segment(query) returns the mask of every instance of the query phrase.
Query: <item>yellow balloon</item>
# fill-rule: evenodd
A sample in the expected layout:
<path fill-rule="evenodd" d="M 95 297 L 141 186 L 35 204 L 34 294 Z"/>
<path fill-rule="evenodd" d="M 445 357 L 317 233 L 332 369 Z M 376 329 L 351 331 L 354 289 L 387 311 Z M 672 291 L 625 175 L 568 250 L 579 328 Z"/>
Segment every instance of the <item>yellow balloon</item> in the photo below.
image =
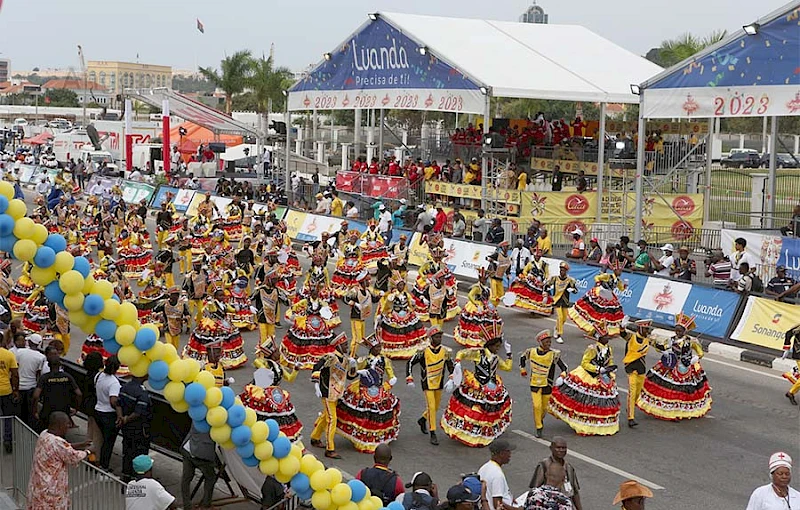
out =
<path fill-rule="evenodd" d="M 264 441 L 255 445 L 254 456 L 261 461 L 273 458 L 273 446 L 271 442 L 267 441 Z"/>
<path fill-rule="evenodd" d="M 221 447 L 226 450 L 231 450 L 235 448 L 236 446 L 233 442 L 233 441 L 229 439 L 229 440 L 225 442 L 220 444 Z"/>
<path fill-rule="evenodd" d="M 138 322 L 138 315 L 136 307 L 133 303 L 129 302 L 121 303 L 119 313 L 115 321 L 119 325 L 127 324 L 133 326 Z"/>
<path fill-rule="evenodd" d="M 256 411 L 248 407 L 244 409 L 246 410 L 246 417 L 244 423 L 244 425 L 251 428 L 257 421 L 257 416 Z"/>
<path fill-rule="evenodd" d="M 162 359 L 164 361 L 168 364 L 170 364 L 179 359 L 179 356 L 175 347 L 171 344 L 165 344 L 165 350 Z"/>
<path fill-rule="evenodd" d="M 287 484 L 291 481 L 292 475 L 289 475 L 282 473 L 279 471 L 274 475 L 275 479 L 281 483 L 286 484 Z"/>
<path fill-rule="evenodd" d="M 156 341 L 160 339 L 160 331 L 158 327 L 154 324 L 146 324 L 141 326 L 141 329 L 147 329 L 151 330 L 155 333 L 156 337 Z"/>
<path fill-rule="evenodd" d="M 376 496 L 370 496 L 370 498 L 369 498 L 372 502 L 372 506 L 377 510 L 383 507 L 383 504 L 382 499 Z"/>
<path fill-rule="evenodd" d="M 301 459 L 300 467 L 300 471 L 310 477 L 318 470 L 317 467 L 318 467 L 317 460 L 315 456 L 311 454 L 305 454 Z"/>
<path fill-rule="evenodd" d="M 357 504 L 353 502 L 348 500 L 348 501 L 338 507 L 339 509 L 344 510 L 358 510 L 358 507 L 359 508 Z"/>
<path fill-rule="evenodd" d="M 185 362 L 189 360 L 177 360 L 169 364 L 169 380 L 177 382 L 183 382 L 187 378 L 186 375 L 189 370 L 188 364 Z"/>
<path fill-rule="evenodd" d="M 94 283 L 93 292 L 101 296 L 105 300 L 111 299 L 114 291 L 114 287 L 112 283 L 106 280 L 99 280 Z"/>
<path fill-rule="evenodd" d="M 327 492 L 328 486 L 328 482 L 329 478 L 325 470 L 319 470 L 310 475 L 310 484 L 312 489 L 316 492 L 324 491 Z"/>
<path fill-rule="evenodd" d="M 293 444 L 291 448 L 290 453 L 291 456 L 293 456 L 298 459 L 299 462 L 302 458 L 303 454 L 302 453 L 302 449 L 297 444 Z"/>
<path fill-rule="evenodd" d="M 45 286 L 52 282 L 56 279 L 56 272 L 52 266 L 49 268 L 43 268 L 35 266 L 31 269 L 30 274 L 31 278 L 36 285 Z"/>
<path fill-rule="evenodd" d="M 260 461 L 259 465 L 259 469 L 264 475 L 268 476 L 272 476 L 278 473 L 279 467 L 279 460 L 274 457 L 268 459 Z"/>
<path fill-rule="evenodd" d="M 84 299 L 84 295 L 79 292 L 74 294 L 67 294 L 64 298 L 64 306 L 68 311 L 72 312 L 76 312 L 82 310 Z"/>
<path fill-rule="evenodd" d="M 37 247 L 35 243 L 32 240 L 20 238 L 13 246 L 13 254 L 17 259 L 28 262 L 32 261 L 36 253 Z M 23 219 L 17 221 L 19 222 L 29 218 L 23 218 Z"/>
<path fill-rule="evenodd" d="M 101 319 L 99 316 L 88 316 L 87 314 L 87 319 L 83 326 L 80 326 L 84 333 L 88 334 L 86 335 L 94 334 L 96 326 Z"/>
<path fill-rule="evenodd" d="M 18 199 L 11 199 L 11 197 L 8 197 L 10 201 L 6 213 L 14 219 L 17 220 L 23 217 L 27 214 L 27 206 L 22 200 Z"/>
<path fill-rule="evenodd" d="M 176 412 L 183 413 L 187 412 L 189 408 L 190 407 L 188 403 L 184 401 L 180 401 L 178 402 L 173 402 L 170 404 L 171 406 Z"/>
<path fill-rule="evenodd" d="M 170 381 L 165 387 L 163 393 L 165 399 L 171 403 L 176 402 L 183 400 L 185 385 L 181 382 L 174 381 Z"/>
<path fill-rule="evenodd" d="M 214 386 L 207 388 L 204 403 L 209 410 L 218 406 L 219 406 L 222 401 L 223 397 L 222 391 L 218 388 Z"/>
<path fill-rule="evenodd" d="M 331 507 L 332 503 L 331 497 L 330 493 L 326 490 L 320 490 L 318 491 L 314 491 L 311 501 L 313 507 L 317 510 L 327 510 Z"/>
<path fill-rule="evenodd" d="M 342 473 L 337 469 L 333 468 L 329 468 L 325 470 L 328 480 L 328 487 L 326 488 L 332 489 L 339 484 L 342 483 Z"/>
<path fill-rule="evenodd" d="M 358 502 L 356 506 L 357 510 L 374 510 L 372 501 L 369 497 L 365 497 L 362 501 Z"/>
<path fill-rule="evenodd" d="M 230 440 L 231 431 L 231 427 L 227 424 L 223 424 L 223 425 L 211 428 L 210 432 L 210 436 L 215 442 L 220 444 Z"/>
<path fill-rule="evenodd" d="M 120 309 L 120 303 L 113 299 L 105 299 L 104 307 L 100 315 L 103 319 L 115 321 L 118 316 Z"/>
<path fill-rule="evenodd" d="M 350 487 L 346 484 L 342 483 L 339 483 L 331 489 L 332 502 L 338 506 L 341 506 L 350 501 L 352 494 Z"/>
<path fill-rule="evenodd" d="M 70 311 L 69 316 L 70 322 L 79 328 L 84 329 L 89 322 L 90 317 L 81 309 L 76 311 Z"/>
<path fill-rule="evenodd" d="M 35 225 L 35 223 L 31 218 L 23 217 L 16 220 L 14 226 L 13 233 L 18 239 L 23 240 L 30 240 L 30 238 L 33 234 Z M 37 246 L 32 240 L 33 246 Z"/>
<path fill-rule="evenodd" d="M 117 355 L 119 359 L 120 363 L 131 367 L 139 362 L 143 358 L 142 353 L 136 346 L 131 344 L 132 345 L 125 345 L 121 347 Z"/>
<path fill-rule="evenodd" d="M 49 234 L 47 228 L 43 225 L 38 223 L 34 226 L 33 233 L 29 238 L 34 241 L 38 246 L 42 245 L 46 241 Z"/>
<path fill-rule="evenodd" d="M 206 420 L 212 427 L 220 426 L 226 423 L 228 414 L 226 409 L 221 406 L 217 405 L 216 407 L 212 407 L 208 408 Z"/>
<path fill-rule="evenodd" d="M 0 194 L 6 197 L 11 202 L 14 197 L 15 191 L 13 185 L 7 181 L 0 181 Z"/>
<path fill-rule="evenodd" d="M 84 281 L 83 292 L 85 294 L 93 293 L 93 288 L 96 282 L 94 278 L 91 274 L 87 277 L 86 277 Z"/>
<path fill-rule="evenodd" d="M 268 427 L 265 422 L 261 421 L 257 421 L 251 428 L 251 440 L 255 445 L 259 445 L 260 443 L 267 442 L 266 440 L 269 431 Z"/>
<path fill-rule="evenodd" d="M 130 372 L 133 376 L 138 377 L 143 377 L 148 373 L 148 369 L 150 364 L 150 360 L 143 356 L 136 363 L 132 365 L 128 363 Z M 121 347 L 119 353 L 122 353 L 123 349 Z M 126 348 L 131 346 L 125 346 Z"/>
<path fill-rule="evenodd" d="M 194 381 L 200 384 L 205 388 L 208 389 L 215 386 L 215 378 L 213 374 L 209 371 L 203 370 L 197 375 Z"/>
<path fill-rule="evenodd" d="M 62 251 L 56 254 L 55 262 L 52 267 L 54 268 L 57 273 L 63 274 L 72 269 L 74 264 L 74 256 L 67 251 Z"/>
<path fill-rule="evenodd" d="M 152 348 L 148 350 L 144 353 L 150 361 L 162 360 L 165 353 L 165 343 L 157 341 Z"/>
<path fill-rule="evenodd" d="M 191 358 L 183 359 L 183 363 L 187 366 L 187 372 L 183 378 L 183 382 L 188 383 L 186 384 L 193 382 L 199 374 L 200 370 L 200 365 L 198 361 Z"/>
<path fill-rule="evenodd" d="M 116 340 L 120 345 L 125 346 L 133 344 L 135 337 L 136 333 L 135 329 L 131 326 L 126 324 L 127 325 L 122 325 L 117 328 L 115 335 Z M 66 303 L 66 297 L 65 299 L 65 305 Z"/>
<path fill-rule="evenodd" d="M 236 396 L 235 399 L 234 404 L 237 405 L 243 405 L 243 403 L 240 397 Z"/>
<path fill-rule="evenodd" d="M 60 275 L 62 276 L 59 279 L 59 286 L 64 293 L 68 295 L 71 294 L 75 294 L 81 292 L 84 284 L 84 277 L 77 270 L 70 270 Z"/>

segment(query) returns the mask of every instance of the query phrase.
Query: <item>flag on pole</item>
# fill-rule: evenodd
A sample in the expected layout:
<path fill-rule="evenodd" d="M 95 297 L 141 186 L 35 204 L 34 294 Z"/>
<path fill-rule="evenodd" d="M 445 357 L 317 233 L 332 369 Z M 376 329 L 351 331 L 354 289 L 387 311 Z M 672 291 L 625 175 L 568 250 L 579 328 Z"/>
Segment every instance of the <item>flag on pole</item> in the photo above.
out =
<path fill-rule="evenodd" d="M 204 26 L 200 19 L 198 18 L 197 17 L 196 22 L 197 29 L 200 33 L 204 33 Z"/>

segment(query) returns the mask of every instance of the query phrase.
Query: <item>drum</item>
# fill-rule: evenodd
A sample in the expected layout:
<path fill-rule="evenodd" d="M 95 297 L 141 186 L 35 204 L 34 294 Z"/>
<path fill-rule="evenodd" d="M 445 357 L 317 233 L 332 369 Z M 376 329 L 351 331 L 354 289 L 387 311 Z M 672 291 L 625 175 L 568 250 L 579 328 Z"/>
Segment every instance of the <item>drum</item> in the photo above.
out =
<path fill-rule="evenodd" d="M 506 292 L 506 293 L 502 298 L 502 303 L 509 307 L 513 306 L 516 300 L 516 294 L 513 292 Z"/>
<path fill-rule="evenodd" d="M 665 352 L 661 358 L 661 362 L 663 366 L 669 369 L 674 369 L 677 364 L 678 359 L 675 353 L 669 352 Z"/>
<path fill-rule="evenodd" d="M 320 316 L 327 321 L 328 320 L 332 319 L 333 315 L 333 313 L 330 307 L 325 306 L 321 308 L 320 312 Z"/>

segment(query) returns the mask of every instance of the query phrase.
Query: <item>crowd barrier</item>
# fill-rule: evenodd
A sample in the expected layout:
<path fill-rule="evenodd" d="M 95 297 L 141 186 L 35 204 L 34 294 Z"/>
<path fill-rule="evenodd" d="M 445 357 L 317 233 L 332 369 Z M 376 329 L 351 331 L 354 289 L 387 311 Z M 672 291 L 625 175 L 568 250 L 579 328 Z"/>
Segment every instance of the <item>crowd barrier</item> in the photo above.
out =
<path fill-rule="evenodd" d="M 403 177 L 398 177 L 366 174 L 358 172 L 346 171 L 338 171 L 336 174 L 336 189 L 341 192 L 350 193 L 354 193 L 375 198 L 394 199 L 404 198 L 407 193 L 409 186 L 409 180 Z"/>
<path fill-rule="evenodd" d="M 735 239 L 742 238 L 746 240 L 747 244 L 745 250 L 751 260 L 756 261 L 757 271 L 765 285 L 775 274 L 775 268 L 779 265 L 786 267 L 788 275 L 796 279 L 800 278 L 800 239 L 792 237 L 786 237 L 773 233 L 760 233 L 756 231 L 721 229 L 721 247 L 724 254 L 728 256 L 732 255 L 735 249 Z"/>

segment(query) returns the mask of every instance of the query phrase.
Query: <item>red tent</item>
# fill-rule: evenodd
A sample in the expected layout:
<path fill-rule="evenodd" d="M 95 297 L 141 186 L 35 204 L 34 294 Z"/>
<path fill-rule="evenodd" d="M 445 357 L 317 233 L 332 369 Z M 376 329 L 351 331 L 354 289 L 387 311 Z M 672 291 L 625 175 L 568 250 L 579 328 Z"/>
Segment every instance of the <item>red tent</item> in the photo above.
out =
<path fill-rule="evenodd" d="M 42 132 L 40 134 L 30 138 L 23 139 L 22 142 L 23 144 L 36 145 L 43 145 L 47 143 L 54 138 L 52 134 L 48 132 Z"/>
<path fill-rule="evenodd" d="M 177 144 L 178 150 L 182 154 L 196 154 L 198 149 L 199 145 L 198 143 L 188 138 L 183 137 L 181 141 Z"/>

